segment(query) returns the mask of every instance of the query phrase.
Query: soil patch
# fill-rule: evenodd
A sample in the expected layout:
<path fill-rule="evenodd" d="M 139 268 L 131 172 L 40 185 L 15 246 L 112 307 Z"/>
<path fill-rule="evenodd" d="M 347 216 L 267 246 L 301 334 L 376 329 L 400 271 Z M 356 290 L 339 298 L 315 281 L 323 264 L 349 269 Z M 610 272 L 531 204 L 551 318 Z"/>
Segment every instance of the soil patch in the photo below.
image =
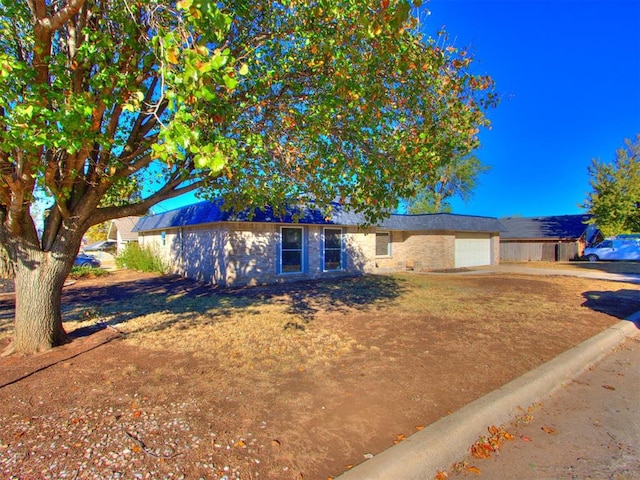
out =
<path fill-rule="evenodd" d="M 504 274 L 449 274 L 370 276 L 336 281 L 224 290 L 175 277 L 120 271 L 108 276 L 79 280 L 64 289 L 64 316 L 68 332 L 97 325 L 117 329 L 123 336 L 73 357 L 66 357 L 62 348 L 42 355 L 50 365 L 0 389 L 0 469 L 6 478 L 126 478 L 327 479 L 539 365 L 640 309 L 640 285 L 565 277 Z M 13 304 L 11 295 L 0 295 L 0 338 L 9 334 Z M 73 342 L 90 342 L 92 334 Z"/>

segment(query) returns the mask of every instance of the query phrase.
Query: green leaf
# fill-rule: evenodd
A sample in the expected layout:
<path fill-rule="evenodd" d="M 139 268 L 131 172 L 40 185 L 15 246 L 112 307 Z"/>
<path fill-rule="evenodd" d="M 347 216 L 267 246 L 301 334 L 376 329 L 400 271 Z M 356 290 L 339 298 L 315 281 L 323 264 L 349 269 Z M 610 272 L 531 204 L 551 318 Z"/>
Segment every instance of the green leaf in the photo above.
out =
<path fill-rule="evenodd" d="M 220 151 L 216 151 L 209 165 L 209 167 L 212 173 L 217 173 L 221 171 L 224 167 L 226 163 L 226 159 L 224 155 Z"/>
<path fill-rule="evenodd" d="M 212 68 L 217 70 L 223 67 L 227 62 L 229 57 L 226 55 L 219 53 L 221 52 L 216 52 L 213 57 L 210 63 Z"/>
<path fill-rule="evenodd" d="M 234 90 L 238 84 L 238 81 L 234 78 L 230 77 L 227 73 L 223 76 L 223 80 L 226 87 L 230 90 Z"/>
<path fill-rule="evenodd" d="M 193 3 L 193 0 L 181 0 L 176 3 L 176 7 L 179 9 L 184 10 L 189 10 L 191 7 Z"/>

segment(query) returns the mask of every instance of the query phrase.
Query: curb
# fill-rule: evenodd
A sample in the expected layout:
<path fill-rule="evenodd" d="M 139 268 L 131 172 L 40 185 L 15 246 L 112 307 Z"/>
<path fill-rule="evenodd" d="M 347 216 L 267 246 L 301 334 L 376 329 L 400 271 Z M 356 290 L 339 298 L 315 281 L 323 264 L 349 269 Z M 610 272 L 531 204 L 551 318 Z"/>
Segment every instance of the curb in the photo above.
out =
<path fill-rule="evenodd" d="M 336 480 L 426 480 L 434 478 L 438 470 L 444 471 L 467 454 L 470 447 L 489 426 L 506 424 L 513 420 L 520 411 L 518 407 L 526 407 L 548 396 L 555 390 L 578 375 L 599 360 L 626 339 L 640 334 L 640 311 L 540 366 L 445 417 L 386 450 L 337 477 Z"/>

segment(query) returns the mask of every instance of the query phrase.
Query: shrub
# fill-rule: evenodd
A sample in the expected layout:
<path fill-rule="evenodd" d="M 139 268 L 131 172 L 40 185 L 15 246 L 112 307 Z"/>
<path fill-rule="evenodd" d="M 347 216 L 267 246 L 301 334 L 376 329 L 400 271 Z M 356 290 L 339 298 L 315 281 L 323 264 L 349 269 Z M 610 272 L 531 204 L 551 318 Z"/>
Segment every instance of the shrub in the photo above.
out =
<path fill-rule="evenodd" d="M 73 266 L 71 271 L 69 275 L 70 278 L 75 279 L 91 277 L 96 277 L 100 276 L 107 275 L 110 273 L 108 271 L 102 268 L 85 267 Z"/>
<path fill-rule="evenodd" d="M 149 246 L 141 246 L 136 242 L 128 244 L 122 252 L 116 258 L 116 265 L 121 268 L 126 268 L 140 271 L 151 272 L 166 273 L 168 269 L 166 265 L 154 249 Z"/>

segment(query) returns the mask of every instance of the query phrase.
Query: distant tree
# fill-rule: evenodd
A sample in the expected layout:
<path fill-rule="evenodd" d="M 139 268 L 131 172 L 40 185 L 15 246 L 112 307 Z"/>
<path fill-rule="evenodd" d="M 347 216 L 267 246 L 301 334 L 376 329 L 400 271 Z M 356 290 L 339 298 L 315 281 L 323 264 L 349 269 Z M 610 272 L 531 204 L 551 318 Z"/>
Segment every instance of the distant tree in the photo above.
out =
<path fill-rule="evenodd" d="M 581 207 L 587 209 L 593 217 L 591 222 L 596 224 L 605 236 L 627 233 L 640 233 L 640 133 L 634 140 L 626 139 L 623 147 L 617 150 L 614 162 L 603 162 L 598 159 L 592 159 L 588 171 L 592 190 Z"/>
<path fill-rule="evenodd" d="M 99 241 L 106 240 L 110 224 L 110 222 L 105 222 L 100 224 L 94 225 L 88 228 L 86 232 L 84 237 L 86 241 L 90 243 L 94 243 Z"/>
<path fill-rule="evenodd" d="M 450 212 L 452 208 L 449 202 L 452 198 L 458 197 L 466 202 L 471 198 L 478 181 L 478 176 L 489 171 L 490 167 L 481 164 L 480 160 L 471 154 L 447 159 L 425 175 L 417 192 L 416 196 L 407 201 L 407 211 L 412 214 Z"/>
<path fill-rule="evenodd" d="M 0 0 L 0 238 L 15 270 L 16 300 L 13 341 L 7 352 L 31 353 L 66 342 L 61 313 L 62 288 L 87 228 L 122 216 L 141 215 L 158 202 L 197 190 L 225 200 L 226 207 L 282 207 L 288 198 L 324 206 L 336 197 L 371 221 L 386 215 L 428 178 L 436 157 L 446 164 L 448 151 L 469 152 L 478 145 L 477 129 L 486 124 L 485 111 L 496 102 L 492 79 L 470 73 L 471 56 L 441 41 L 422 37 L 412 10 L 420 1 L 390 0 L 371 2 L 352 0 L 311 1 L 185 0 Z M 40 232 L 31 213 L 37 191 L 43 191 L 54 202 Z"/>

